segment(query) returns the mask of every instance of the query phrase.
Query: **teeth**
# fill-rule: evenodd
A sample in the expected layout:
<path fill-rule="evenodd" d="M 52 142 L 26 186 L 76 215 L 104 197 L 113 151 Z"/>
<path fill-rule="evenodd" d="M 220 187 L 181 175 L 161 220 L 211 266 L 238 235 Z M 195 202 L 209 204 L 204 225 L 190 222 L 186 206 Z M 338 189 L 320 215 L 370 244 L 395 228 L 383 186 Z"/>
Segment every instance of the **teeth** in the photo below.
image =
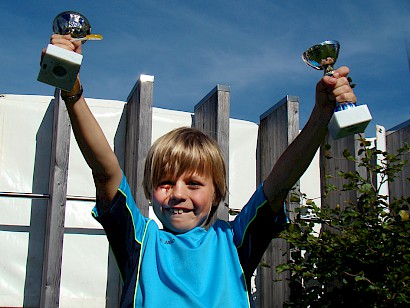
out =
<path fill-rule="evenodd" d="M 181 214 L 185 211 L 182 209 L 170 209 L 170 212 L 174 214 Z"/>

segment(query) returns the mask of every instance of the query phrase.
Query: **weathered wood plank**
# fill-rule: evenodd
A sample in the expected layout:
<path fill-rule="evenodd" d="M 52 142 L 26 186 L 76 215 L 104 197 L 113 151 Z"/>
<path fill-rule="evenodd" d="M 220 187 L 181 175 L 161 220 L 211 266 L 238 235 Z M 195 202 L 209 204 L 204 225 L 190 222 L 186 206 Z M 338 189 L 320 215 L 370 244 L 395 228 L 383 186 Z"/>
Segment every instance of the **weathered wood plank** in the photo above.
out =
<path fill-rule="evenodd" d="M 127 99 L 126 112 L 126 127 L 124 172 L 126 176 L 137 205 L 144 216 L 148 217 L 149 213 L 149 205 L 142 188 L 142 184 L 144 173 L 144 167 L 145 159 L 151 145 L 152 139 L 152 115 L 153 97 L 154 77 L 142 74 Z"/>
<path fill-rule="evenodd" d="M 298 97 L 292 96 L 287 96 L 262 115 L 260 119 L 258 152 L 257 159 L 257 184 L 259 185 L 268 175 L 272 169 L 275 163 L 288 146 L 296 137 L 299 133 L 299 106 Z M 278 275 L 275 271 L 276 266 L 287 261 L 289 247 L 285 240 L 281 239 L 274 239 L 266 251 L 260 263 L 270 266 L 259 266 L 257 270 L 256 280 L 256 301 L 257 307 L 264 307 L 269 308 L 278 307 L 282 307 L 284 302 L 288 300 L 290 291 L 287 281 L 274 281 L 277 279 L 282 279 L 289 276 L 285 274 Z M 288 206 L 291 211 L 298 205 L 292 204 L 288 198 L 287 202 Z"/>
<path fill-rule="evenodd" d="M 347 136 L 343 138 L 335 140 L 328 134 L 327 134 L 320 149 L 320 168 L 321 184 L 322 198 L 321 202 L 322 206 L 326 206 L 334 209 L 339 204 L 341 209 L 344 209 L 348 203 L 355 204 L 357 199 L 357 191 L 333 191 L 325 196 L 323 194 L 326 190 L 326 185 L 335 185 L 338 189 L 342 189 L 344 184 L 349 182 L 338 175 L 338 171 L 351 172 L 355 173 L 357 168 L 355 162 L 349 161 L 343 156 L 343 152 L 346 148 L 352 155 L 357 155 L 357 141 L 360 137 L 356 135 Z M 327 149 L 326 145 L 330 145 L 330 150 Z"/>
<path fill-rule="evenodd" d="M 221 148 L 223 153 L 226 164 L 227 180 L 227 184 L 229 187 L 229 129 L 230 107 L 230 88 L 222 85 L 218 85 L 213 89 L 194 107 L 194 127 L 202 131 L 216 140 Z M 224 204 L 229 205 L 229 196 L 227 196 L 225 200 L 222 201 L 214 217 L 215 219 L 217 218 L 227 220 L 229 219 L 228 206 L 221 206 Z"/>
<path fill-rule="evenodd" d="M 62 259 L 64 231 L 65 210 L 66 200 L 68 170 L 69 152 L 71 125 L 65 105 L 61 98 L 59 89 L 55 91 L 53 131 L 52 148 L 50 166 L 49 194 L 50 196 L 47 211 L 47 218 L 45 238 L 44 256 L 40 307 L 58 307 L 59 303 Z"/>
<path fill-rule="evenodd" d="M 410 144 L 410 120 L 405 122 L 388 130 L 386 137 L 387 153 L 397 154 L 397 150 L 402 147 L 406 144 Z M 410 196 L 410 187 L 408 179 L 410 178 L 410 155 L 408 152 L 402 159 L 409 162 L 398 176 L 393 182 L 389 182 L 389 191 L 390 201 L 392 201 L 394 197 L 398 198 L 402 196 Z"/>

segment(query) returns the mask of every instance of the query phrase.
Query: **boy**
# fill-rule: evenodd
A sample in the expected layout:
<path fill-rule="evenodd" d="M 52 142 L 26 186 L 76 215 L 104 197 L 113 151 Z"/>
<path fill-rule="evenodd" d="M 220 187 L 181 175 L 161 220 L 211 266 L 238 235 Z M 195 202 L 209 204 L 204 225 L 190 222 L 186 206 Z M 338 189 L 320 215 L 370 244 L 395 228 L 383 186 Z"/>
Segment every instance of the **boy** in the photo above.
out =
<path fill-rule="evenodd" d="M 103 225 L 117 262 L 124 283 L 120 307 L 250 307 L 249 286 L 251 276 L 269 243 L 287 220 L 282 207 L 287 194 L 308 166 L 327 131 L 327 126 L 337 102 L 357 101 L 346 77 L 349 71 L 346 66 L 336 70 L 333 77 L 326 76 L 317 84 L 315 107 L 304 129 L 281 156 L 264 182 L 256 191 L 238 216 L 231 222 L 218 220 L 207 229 L 203 228 L 210 219 L 219 203 L 226 195 L 225 165 L 219 148 L 215 141 L 195 129 L 183 128 L 171 131 L 156 141 L 151 148 L 146 160 L 144 180 L 144 190 L 164 228 L 160 230 L 154 222 L 140 213 L 131 195 L 126 179 L 121 170 L 117 159 L 98 124 L 89 109 L 82 95 L 83 90 L 79 78 L 70 92 L 62 92 L 62 97 L 66 103 L 75 136 L 86 161 L 92 170 L 96 188 L 97 202 L 93 212 L 94 217 Z M 81 54 L 81 42 L 70 42 L 70 35 L 52 35 L 50 43 Z"/>

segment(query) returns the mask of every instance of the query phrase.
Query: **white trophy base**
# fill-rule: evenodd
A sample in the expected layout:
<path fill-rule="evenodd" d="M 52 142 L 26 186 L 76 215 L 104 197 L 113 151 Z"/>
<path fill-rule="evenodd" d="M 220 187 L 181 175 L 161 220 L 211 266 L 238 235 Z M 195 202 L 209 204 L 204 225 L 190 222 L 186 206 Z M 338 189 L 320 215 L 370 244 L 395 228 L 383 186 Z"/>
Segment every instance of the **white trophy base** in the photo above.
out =
<path fill-rule="evenodd" d="M 367 126 L 372 119 L 372 117 L 367 106 L 368 105 L 360 105 L 353 108 L 335 112 L 332 117 L 328 125 L 329 131 L 333 138 L 334 139 L 338 139 L 347 136 L 355 134 L 364 132 Z"/>
<path fill-rule="evenodd" d="M 41 67 L 37 80 L 44 83 L 60 88 L 67 91 L 71 91 L 74 85 L 78 72 L 79 72 L 83 56 L 74 52 L 49 44 L 42 60 Z"/>

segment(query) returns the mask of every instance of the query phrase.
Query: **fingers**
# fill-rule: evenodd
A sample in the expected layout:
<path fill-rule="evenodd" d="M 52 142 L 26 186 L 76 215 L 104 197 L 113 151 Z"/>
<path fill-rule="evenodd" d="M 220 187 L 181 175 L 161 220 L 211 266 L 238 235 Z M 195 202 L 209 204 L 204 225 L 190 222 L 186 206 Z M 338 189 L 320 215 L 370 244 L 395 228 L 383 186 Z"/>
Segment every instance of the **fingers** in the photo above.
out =
<path fill-rule="evenodd" d="M 63 48 L 67 50 L 73 51 L 81 54 L 81 42 L 71 42 L 72 38 L 70 34 L 65 35 L 53 34 L 50 39 L 50 44 Z"/>
<path fill-rule="evenodd" d="M 71 41 L 70 43 L 71 35 L 63 35 L 53 34 L 50 39 L 50 44 L 63 48 L 69 50 L 74 51 L 75 49 L 75 47 L 73 43 Z"/>
<path fill-rule="evenodd" d="M 337 83 L 335 88 L 333 89 L 332 93 L 335 98 L 336 101 L 340 103 L 341 102 L 351 102 L 356 103 L 357 99 L 352 89 L 349 84 L 349 83 L 345 77 L 344 77 L 340 79 L 339 79 Z M 344 83 L 347 82 L 347 84 Z"/>
<path fill-rule="evenodd" d="M 334 72 L 333 76 L 325 76 L 322 80 L 325 87 L 329 93 L 329 98 L 335 100 L 340 103 L 343 102 L 351 102 L 356 103 L 357 99 L 353 91 L 347 78 L 349 72 L 349 68 L 344 66 L 345 67 L 341 67 Z"/>
<path fill-rule="evenodd" d="M 333 76 L 337 78 L 342 77 L 346 77 L 349 73 L 350 71 L 348 67 L 344 66 L 341 67 L 334 71 Z"/>
<path fill-rule="evenodd" d="M 51 44 L 64 49 L 75 52 L 79 54 L 82 54 L 82 43 L 78 41 L 76 42 L 71 42 L 72 38 L 70 34 L 66 35 L 53 34 L 50 38 L 50 44 Z M 46 52 L 46 48 L 44 48 L 41 55 L 40 64 L 41 65 L 43 59 Z"/>

